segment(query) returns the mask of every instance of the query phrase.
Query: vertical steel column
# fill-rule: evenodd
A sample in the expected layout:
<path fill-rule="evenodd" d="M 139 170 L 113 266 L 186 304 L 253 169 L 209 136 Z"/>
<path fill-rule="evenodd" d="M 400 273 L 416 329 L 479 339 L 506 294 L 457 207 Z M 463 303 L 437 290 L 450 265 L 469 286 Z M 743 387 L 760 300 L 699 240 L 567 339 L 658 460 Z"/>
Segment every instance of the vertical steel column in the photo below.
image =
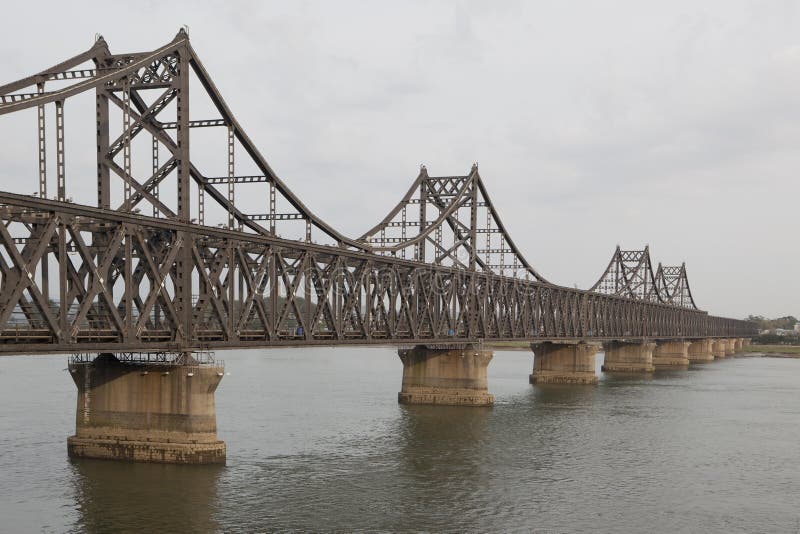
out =
<path fill-rule="evenodd" d="M 273 335 L 277 337 L 279 329 L 278 319 L 277 317 L 278 303 L 277 303 L 279 295 L 278 288 L 278 283 L 277 262 L 279 257 L 272 245 L 269 250 L 269 260 L 270 262 L 269 269 L 270 298 L 269 303 L 269 318 L 272 328 Z"/>
<path fill-rule="evenodd" d="M 110 209 L 110 170 L 106 160 L 109 149 L 109 107 L 108 98 L 103 88 L 96 88 L 96 130 L 97 152 L 96 156 L 97 160 L 97 206 L 101 208 Z"/>
<path fill-rule="evenodd" d="M 58 233 L 58 255 L 59 277 L 59 340 L 62 344 L 68 341 L 67 320 L 67 315 L 68 311 L 67 306 L 68 293 L 67 272 L 68 261 L 69 261 L 66 244 L 67 230 L 66 224 L 63 217 L 59 220 Z"/>
<path fill-rule="evenodd" d="M 364 309 L 363 324 L 364 335 L 366 340 L 370 340 L 372 336 L 371 324 L 372 318 L 372 310 L 373 302 L 370 284 L 372 280 L 372 276 L 373 264 L 371 260 L 366 260 L 364 269 L 361 274 L 362 280 L 361 286 L 363 287 L 363 292 L 359 292 L 357 310 Z"/>
<path fill-rule="evenodd" d="M 407 204 L 404 203 L 402 210 L 401 219 L 401 239 L 404 244 L 405 242 L 407 233 L 406 229 L 407 217 Z M 405 247 L 401 249 L 401 258 L 405 259 L 406 255 L 406 249 Z"/>
<path fill-rule="evenodd" d="M 159 144 L 157 139 L 154 134 L 152 137 L 152 173 L 155 177 L 159 169 Z M 151 192 L 156 199 L 159 199 L 159 183 L 156 179 Z M 159 211 L 155 204 L 153 204 L 153 216 L 157 218 Z"/>
<path fill-rule="evenodd" d="M 57 160 L 57 197 L 59 201 L 64 202 L 66 198 L 65 187 L 65 157 L 64 150 L 65 146 L 64 133 L 64 113 L 63 111 L 64 103 L 63 99 L 56 102 L 56 138 Z"/>
<path fill-rule="evenodd" d="M 453 237 L 452 251 L 448 254 L 454 261 L 460 261 L 458 257 L 459 249 L 460 248 L 456 246 L 459 240 L 459 235 L 461 232 L 461 227 L 459 217 L 459 213 L 464 204 L 459 204 L 456 208 L 452 215 L 454 220 L 452 231 Z"/>
<path fill-rule="evenodd" d="M 46 150 L 45 107 L 42 103 L 37 107 L 38 123 L 38 142 L 39 164 L 39 197 L 43 199 L 47 198 L 46 162 Z M 44 93 L 44 83 L 37 84 L 38 94 Z"/>
<path fill-rule="evenodd" d="M 346 260 L 340 257 L 336 259 L 335 267 L 331 274 L 332 279 L 331 288 L 333 295 L 334 305 L 333 303 L 334 321 L 336 332 L 336 338 L 341 339 L 343 335 L 342 292 L 343 294 L 344 282 L 343 277 L 345 272 Z"/>
<path fill-rule="evenodd" d="M 228 258 L 228 272 L 226 277 L 228 305 L 228 321 L 227 325 L 228 335 L 228 340 L 232 340 L 235 339 L 235 322 L 234 318 L 236 309 L 235 302 L 235 256 L 234 245 L 232 241 L 228 238 L 228 248 L 227 252 Z"/>
<path fill-rule="evenodd" d="M 505 265 L 504 262 L 505 240 L 505 234 L 501 233 L 500 240 L 499 258 L 500 272 L 501 275 L 504 275 L 504 269 Z"/>
<path fill-rule="evenodd" d="M 476 179 L 473 177 L 470 201 L 470 245 L 469 268 L 472 272 L 476 269 L 477 251 L 477 233 L 478 189 Z"/>
<path fill-rule="evenodd" d="M 426 218 L 427 202 L 427 183 L 424 179 L 420 185 L 420 228 L 419 233 L 422 234 L 426 228 L 427 224 Z M 427 236 L 419 244 L 418 255 L 417 259 L 422 262 L 425 262 Z"/>
<path fill-rule="evenodd" d="M 311 242 L 311 222 L 309 218 L 305 218 L 306 227 L 305 240 L 306 244 Z"/>
<path fill-rule="evenodd" d="M 155 176 L 158 171 L 159 167 L 159 142 L 154 134 L 152 137 L 152 174 Z M 153 306 L 153 328 L 158 330 L 160 322 L 160 306 L 159 299 L 157 299 Z M 157 199 L 159 198 L 159 184 L 156 180 L 151 191 L 154 197 Z M 154 217 L 158 217 L 160 212 L 154 203 L 152 207 Z M 152 284 L 153 278 L 151 278 L 151 291 L 152 289 Z"/>
<path fill-rule="evenodd" d="M 237 258 L 240 263 L 238 271 L 238 293 L 239 311 L 240 315 L 239 319 L 243 320 L 243 321 L 237 322 L 237 324 L 245 324 L 243 316 L 243 304 L 245 300 L 245 290 L 244 273 L 244 269 L 249 269 L 249 264 L 241 262 L 237 254 Z M 247 258 L 247 254 L 245 254 L 246 260 Z"/>
<path fill-rule="evenodd" d="M 40 260 L 41 264 L 41 291 L 45 301 L 49 302 L 49 255 L 51 248 L 48 244 Z"/>
<path fill-rule="evenodd" d="M 130 88 L 128 78 L 122 79 L 122 93 L 123 107 L 122 111 L 123 145 L 123 166 L 124 176 L 123 203 L 125 211 L 130 211 L 131 187 L 131 175 L 130 122 Z"/>
<path fill-rule="evenodd" d="M 124 330 L 122 337 L 124 341 L 130 341 L 133 333 L 133 281 L 132 266 L 133 254 L 132 241 L 133 237 L 130 225 L 125 225 L 124 260 L 123 268 L 124 288 L 124 303 L 125 301 L 124 311 L 125 315 L 123 323 Z"/>
<path fill-rule="evenodd" d="M 269 209 L 268 213 L 269 221 L 269 229 L 272 234 L 275 234 L 276 226 L 275 228 L 276 206 L 276 194 L 274 182 L 270 180 L 269 185 Z"/>
<path fill-rule="evenodd" d="M 183 46 L 179 50 L 178 74 L 175 78 L 173 83 L 177 82 L 178 86 L 177 107 L 176 105 L 178 174 L 177 187 L 177 219 L 183 222 L 190 222 L 190 171 L 191 167 L 190 156 L 190 112 L 189 85 L 190 71 L 188 46 Z M 191 304 L 192 284 L 192 261 L 191 252 L 193 236 L 184 232 L 178 232 L 178 239 L 182 239 L 181 248 L 176 260 L 176 292 L 175 297 L 182 333 L 181 340 L 184 344 L 189 342 L 192 337 L 192 308 Z"/>
<path fill-rule="evenodd" d="M 177 218 L 184 222 L 188 222 L 190 218 L 190 183 L 191 179 L 190 172 L 190 132 L 189 113 L 190 109 L 189 94 L 189 80 L 190 68 L 187 48 L 183 47 L 180 51 L 179 66 L 179 74 L 174 78 L 178 85 L 177 108 L 176 112 L 177 116 L 177 152 L 178 165 L 177 196 Z"/>
<path fill-rule="evenodd" d="M 198 183 L 198 224 L 202 226 L 205 224 L 204 211 L 204 192 L 205 188 L 203 183 Z"/>
<path fill-rule="evenodd" d="M 310 252 L 306 252 L 303 264 L 305 308 L 305 318 L 304 339 L 311 339 L 312 325 L 311 296 L 311 273 L 312 269 L 311 264 L 312 260 Z"/>
<path fill-rule="evenodd" d="M 228 229 L 234 229 L 234 214 L 233 210 L 235 198 L 234 183 L 234 173 L 235 169 L 234 162 L 234 131 L 232 126 L 228 126 L 227 146 L 228 150 L 227 159 L 228 191 L 228 200 L 229 204 L 228 215 Z"/>
<path fill-rule="evenodd" d="M 95 90 L 96 122 L 96 163 L 97 185 L 97 207 L 110 210 L 111 206 L 110 179 L 110 168 L 108 163 L 109 153 L 109 107 L 108 94 L 105 88 L 99 87 Z M 103 249 L 108 242 L 109 233 L 102 228 L 92 232 L 92 244 L 99 250 Z M 98 302 L 98 308 L 107 312 L 105 304 L 101 298 Z M 109 270 L 100 274 L 105 280 L 109 280 Z M 59 261 L 69 261 L 66 256 Z"/>
<path fill-rule="evenodd" d="M 47 199 L 46 160 L 46 141 L 45 118 L 45 107 L 41 103 L 37 108 L 38 141 L 39 163 L 39 197 L 43 199 Z M 41 260 L 42 292 L 46 301 L 49 301 L 49 282 L 48 253 L 45 252 Z M 44 91 L 44 83 L 37 83 L 37 92 L 41 95 Z"/>
<path fill-rule="evenodd" d="M 490 269 L 490 256 L 492 227 L 491 223 L 492 219 L 491 214 L 491 210 L 487 205 L 486 231 L 486 248 L 485 257 L 486 269 Z"/>

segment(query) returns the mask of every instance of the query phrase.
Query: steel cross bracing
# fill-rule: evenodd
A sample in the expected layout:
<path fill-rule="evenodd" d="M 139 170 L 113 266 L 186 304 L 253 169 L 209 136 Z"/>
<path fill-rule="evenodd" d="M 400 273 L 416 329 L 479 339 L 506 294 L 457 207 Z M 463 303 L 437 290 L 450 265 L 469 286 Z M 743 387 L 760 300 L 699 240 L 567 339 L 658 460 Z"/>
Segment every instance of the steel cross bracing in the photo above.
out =
<path fill-rule="evenodd" d="M 656 290 L 661 297 L 663 301 L 679 306 L 697 309 L 697 307 L 692 296 L 687 277 L 685 263 L 678 266 L 663 266 L 660 262 L 655 276 L 656 282 Z"/>
<path fill-rule="evenodd" d="M 618 245 L 609 264 L 599 280 L 589 289 L 600 293 L 615 295 L 640 300 L 664 303 L 696 310 L 698 309 L 693 299 L 689 285 L 685 265 L 664 267 L 660 262 L 657 269 L 654 273 L 648 245 L 642 250 L 621 250 Z"/>
<path fill-rule="evenodd" d="M 182 30 L 172 42 L 150 53 L 112 55 L 102 37 L 88 51 L 29 78 L 0 87 L 0 116 L 35 107 L 38 132 L 37 195 L 0 192 L 0 352 L 135 351 L 282 345 L 399 343 L 453 344 L 485 340 L 686 338 L 750 336 L 754 331 L 751 323 L 708 315 L 694 306 L 684 267 L 660 267 L 654 276 L 648 251 L 618 252 L 598 285 L 587 291 L 556 286 L 543 279 L 521 254 L 506 231 L 474 165 L 467 176 L 431 178 L 424 167 L 403 201 L 378 225 L 357 240 L 343 236 L 312 213 L 276 175 L 233 117 Z M 85 92 L 95 93 L 97 184 L 96 207 L 71 202 L 65 148 L 66 100 Z M 220 152 L 227 172 L 205 173 L 190 159 L 190 132 L 197 127 L 222 130 Z M 207 96 L 219 117 L 190 118 L 190 77 L 203 89 L 192 98 Z M 263 207 L 259 213 L 244 213 L 235 198 L 239 187 L 260 188 Z M 47 149 L 56 148 L 56 196 L 48 197 Z M 46 142 L 47 109 L 55 108 L 56 142 Z M 214 207 L 222 214 L 216 227 L 209 219 Z M 145 155 L 136 151 L 144 136 Z M 143 156 L 148 165 L 135 164 Z"/>
<path fill-rule="evenodd" d="M 418 177 L 398 205 L 378 224 L 359 239 L 379 254 L 412 259 L 436 265 L 443 265 L 530 280 L 546 281 L 527 261 L 518 250 L 505 229 L 480 177 L 477 165 L 473 165 L 468 176 L 428 177 L 426 166 L 422 166 Z"/>

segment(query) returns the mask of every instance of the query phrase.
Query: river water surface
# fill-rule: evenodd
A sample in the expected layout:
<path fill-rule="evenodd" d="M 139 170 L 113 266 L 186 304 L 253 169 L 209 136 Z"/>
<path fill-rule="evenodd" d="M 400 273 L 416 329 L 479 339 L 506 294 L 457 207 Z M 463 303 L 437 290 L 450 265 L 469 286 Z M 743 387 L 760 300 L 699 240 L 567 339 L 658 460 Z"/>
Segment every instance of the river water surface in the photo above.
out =
<path fill-rule="evenodd" d="M 396 404 L 403 369 L 393 348 L 320 348 L 223 352 L 228 373 L 217 391 L 218 435 L 229 445 L 226 467 L 131 464 L 93 460 L 69 461 L 66 455 L 66 437 L 74 431 L 76 392 L 62 356 L 0 357 L 0 532 L 184 532 L 195 531 L 246 532 L 284 530 L 632 532 L 800 532 L 800 359 L 734 358 L 691 367 L 688 371 L 657 372 L 651 379 L 601 376 L 598 386 L 529 386 L 532 355 L 528 352 L 497 352 L 489 368 L 489 387 L 497 402 L 493 408 L 411 407 Z"/>

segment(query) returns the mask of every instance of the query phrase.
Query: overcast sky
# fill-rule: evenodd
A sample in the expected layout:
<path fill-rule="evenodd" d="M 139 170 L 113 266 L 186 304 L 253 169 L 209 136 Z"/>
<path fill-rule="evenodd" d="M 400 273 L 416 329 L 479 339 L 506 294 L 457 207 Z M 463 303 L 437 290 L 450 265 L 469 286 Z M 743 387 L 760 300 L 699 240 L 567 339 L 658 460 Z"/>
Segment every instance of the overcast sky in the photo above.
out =
<path fill-rule="evenodd" d="M 117 9 L 79 2 L 15 2 L 4 7 L 0 30 L 0 84 L 29 75 L 90 47 L 97 32 L 105 37 L 114 53 L 149 51 L 171 40 L 181 25 L 189 25 L 192 44 L 240 122 L 282 179 L 314 212 L 345 234 L 356 237 L 375 224 L 402 196 L 424 162 L 432 175 L 466 174 L 475 161 L 506 226 L 527 259 L 550 281 L 588 288 L 603 271 L 616 245 L 632 249 L 649 244 L 654 260 L 676 265 L 685 260 L 697 304 L 714 315 L 800 315 L 800 214 L 800 181 L 800 14 L 794 1 L 550 2 L 221 2 L 200 6 L 174 1 L 138 2 Z M 35 190 L 35 124 L 23 135 L 10 118 L 0 117 L 0 185 L 4 190 L 23 179 Z M 80 187 L 94 188 L 94 178 L 89 172 Z"/>

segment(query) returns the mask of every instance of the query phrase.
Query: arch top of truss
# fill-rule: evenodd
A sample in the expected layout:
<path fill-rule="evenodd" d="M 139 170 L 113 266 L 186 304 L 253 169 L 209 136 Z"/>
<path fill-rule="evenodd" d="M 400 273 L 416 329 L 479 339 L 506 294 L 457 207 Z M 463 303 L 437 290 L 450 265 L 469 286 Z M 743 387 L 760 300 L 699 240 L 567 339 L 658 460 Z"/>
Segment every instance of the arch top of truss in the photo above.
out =
<path fill-rule="evenodd" d="M 367 251 L 371 249 L 363 243 L 345 236 L 312 212 L 289 188 L 278 176 L 247 134 L 223 98 L 191 44 L 187 33 L 182 28 L 170 42 L 152 51 L 121 54 L 112 54 L 105 39 L 101 37 L 87 50 L 31 76 L 0 86 L 0 116 L 55 102 L 63 102 L 73 96 L 89 91 L 108 91 L 111 95 L 110 101 L 119 106 L 124 102 L 114 94 L 125 86 L 130 89 L 131 112 L 141 127 L 167 146 L 176 146 L 176 141 L 165 130 L 165 124 L 159 121 L 135 91 L 154 88 L 175 88 L 174 78 L 187 73 L 179 73 L 173 57 L 185 55 L 191 70 L 209 96 L 221 118 L 215 125 L 227 126 L 262 173 L 262 181 L 269 182 L 297 213 L 294 217 L 302 219 L 334 241 L 338 246 Z M 243 226 L 257 233 L 267 235 L 272 233 L 250 216 L 242 213 L 190 162 L 190 177 L 230 213 Z M 69 83 L 52 91 L 44 91 L 45 84 L 52 81 L 61 81 Z M 89 61 L 94 62 L 94 68 L 74 69 Z"/>
<path fill-rule="evenodd" d="M 376 253 L 395 254 L 411 247 L 423 247 L 434 243 L 434 236 L 439 235 L 444 228 L 452 233 L 455 244 L 451 248 L 444 250 L 439 243 L 434 244 L 442 254 L 434 257 L 434 264 L 447 259 L 459 267 L 501 274 L 508 270 L 543 283 L 549 283 L 527 260 L 519 250 L 505 227 L 482 179 L 477 165 L 473 165 L 468 174 L 451 176 L 430 176 L 425 166 L 421 167 L 420 172 L 406 193 L 381 221 L 361 236 L 358 240 L 370 246 Z M 490 233 L 497 235 L 499 241 L 494 248 L 488 245 L 479 250 L 479 237 Z M 398 217 L 412 207 L 419 207 L 425 205 L 436 214 L 428 218 L 427 209 L 418 209 L 416 219 L 408 220 L 404 214 L 398 222 Z M 387 238 L 385 233 L 396 226 L 407 229 L 415 228 L 411 236 L 403 232 L 403 237 Z M 469 219 L 465 224 L 458 216 L 460 209 L 474 208 Z M 500 264 L 492 263 L 491 255 L 502 251 Z M 485 215 L 479 219 L 474 213 L 478 207 L 485 209 Z M 463 251 L 463 260 L 457 253 Z"/>

